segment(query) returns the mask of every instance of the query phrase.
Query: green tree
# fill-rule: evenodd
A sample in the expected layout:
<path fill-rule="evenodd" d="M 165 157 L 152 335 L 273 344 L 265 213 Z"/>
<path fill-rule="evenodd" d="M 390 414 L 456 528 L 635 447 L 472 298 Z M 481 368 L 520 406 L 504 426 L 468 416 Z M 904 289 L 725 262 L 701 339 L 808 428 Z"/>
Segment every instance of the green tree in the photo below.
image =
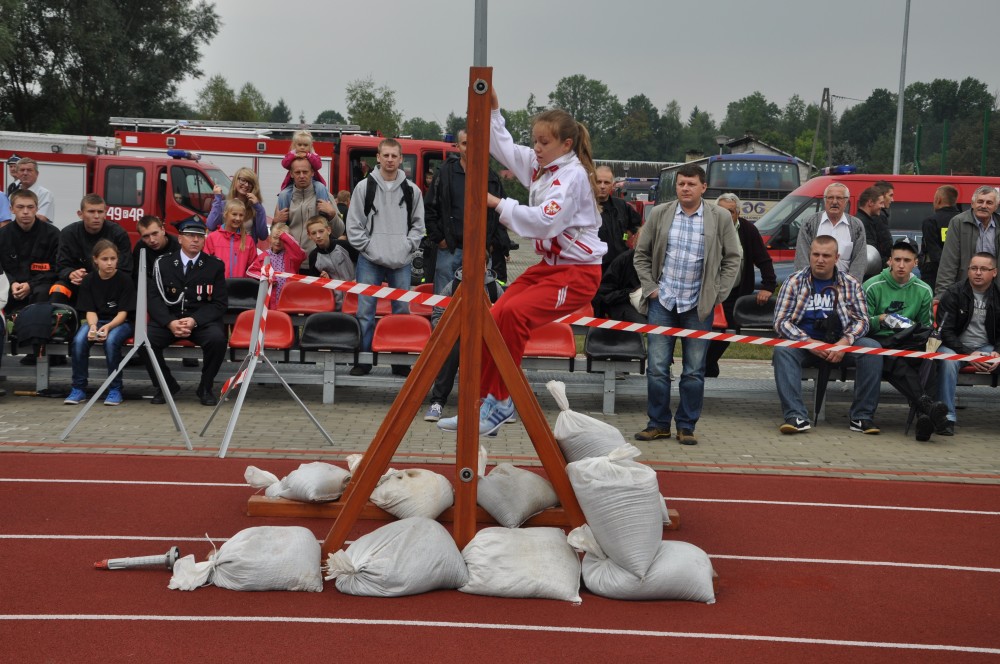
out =
<path fill-rule="evenodd" d="M 656 143 L 656 135 L 660 122 L 659 112 L 650 100 L 643 93 L 629 98 L 624 105 L 624 116 L 619 126 L 614 146 L 607 158 L 658 161 L 658 147 Z"/>
<path fill-rule="evenodd" d="M 604 154 L 610 146 L 612 137 L 623 114 L 623 107 L 616 97 L 603 82 L 578 75 L 565 77 L 558 82 L 554 91 L 549 94 L 550 106 L 566 110 L 579 122 L 585 125 L 590 133 L 595 154 Z"/>
<path fill-rule="evenodd" d="M 774 133 L 780 123 L 781 115 L 781 110 L 774 102 L 769 102 L 761 92 L 755 92 L 750 95 L 739 100 L 728 104 L 726 116 L 720 126 L 720 133 L 733 138 L 739 138 L 749 133 L 765 141 L 765 134 Z"/>
<path fill-rule="evenodd" d="M 660 116 L 659 126 L 656 135 L 656 139 L 658 148 L 657 161 L 682 161 L 684 156 L 684 150 L 682 146 L 684 131 L 684 124 L 681 118 L 680 104 L 675 100 L 671 100 L 666 106 Z"/>
<path fill-rule="evenodd" d="M 863 156 L 868 156 L 876 141 L 886 133 L 893 137 L 897 110 L 896 95 L 883 88 L 873 91 L 866 100 L 844 111 L 838 122 L 838 130 L 834 136 L 834 142 L 846 142 L 856 147 Z"/>
<path fill-rule="evenodd" d="M 270 110 L 268 117 L 268 122 L 275 123 L 290 123 L 292 118 L 292 112 L 282 97 L 278 101 Z"/>
<path fill-rule="evenodd" d="M 315 122 L 317 124 L 347 124 L 347 121 L 342 114 L 334 110 L 325 110 L 316 117 Z"/>
<path fill-rule="evenodd" d="M 458 132 L 467 127 L 467 118 L 464 116 L 457 116 L 452 112 L 450 112 L 446 120 L 445 133 L 453 137 L 457 137 Z"/>
<path fill-rule="evenodd" d="M 262 94 L 253 84 L 248 82 L 242 86 L 236 100 L 237 113 L 236 117 L 230 118 L 224 118 L 237 121 L 260 122 L 267 122 L 271 112 L 271 106 L 264 98 Z"/>
<path fill-rule="evenodd" d="M 212 120 L 227 120 L 234 119 L 238 112 L 236 93 L 229 85 L 227 79 L 221 75 L 217 74 L 210 77 L 203 88 L 199 91 L 196 109 L 199 119 Z"/>
<path fill-rule="evenodd" d="M 719 149 L 714 138 L 719 132 L 710 114 L 694 106 L 683 132 L 682 143 L 684 151 L 697 150 L 708 156 L 714 153 Z"/>
<path fill-rule="evenodd" d="M 177 98 L 177 84 L 188 76 L 199 77 L 200 45 L 215 36 L 220 24 L 214 5 L 202 0 L 23 0 L 19 2 L 2 1 L 6 39 L 24 47 L 0 49 L 0 115 L 8 115 L 12 125 L 21 130 L 44 130 L 71 133 L 107 134 L 107 119 L 113 115 L 134 116 L 156 115 Z"/>
<path fill-rule="evenodd" d="M 443 136 L 443 132 L 439 124 L 434 121 L 427 121 L 418 117 L 412 118 L 403 123 L 402 130 L 402 134 L 410 136 L 415 139 L 434 140 L 441 140 Z"/>
<path fill-rule="evenodd" d="M 362 129 L 380 132 L 384 136 L 398 136 L 403 115 L 396 109 L 395 91 L 384 85 L 376 87 L 373 77 L 368 77 L 348 82 L 346 89 L 346 103 L 348 116 L 351 123 L 359 125 Z"/>

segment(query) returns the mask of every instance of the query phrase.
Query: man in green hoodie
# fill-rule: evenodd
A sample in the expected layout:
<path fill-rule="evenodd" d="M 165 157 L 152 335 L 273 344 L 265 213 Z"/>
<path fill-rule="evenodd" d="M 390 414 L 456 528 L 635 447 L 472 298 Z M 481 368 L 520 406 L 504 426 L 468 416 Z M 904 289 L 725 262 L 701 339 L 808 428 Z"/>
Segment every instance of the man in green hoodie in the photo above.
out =
<path fill-rule="evenodd" d="M 911 273 L 917 265 L 917 248 L 906 238 L 893 243 L 887 268 L 863 284 L 869 315 L 869 334 L 884 347 L 912 350 L 924 350 L 932 324 L 933 288 Z M 917 441 L 928 441 L 933 433 L 943 431 L 947 424 L 947 407 L 937 399 L 933 362 L 916 358 L 883 357 L 883 372 L 885 379 L 902 394 L 917 409 L 916 436 Z"/>

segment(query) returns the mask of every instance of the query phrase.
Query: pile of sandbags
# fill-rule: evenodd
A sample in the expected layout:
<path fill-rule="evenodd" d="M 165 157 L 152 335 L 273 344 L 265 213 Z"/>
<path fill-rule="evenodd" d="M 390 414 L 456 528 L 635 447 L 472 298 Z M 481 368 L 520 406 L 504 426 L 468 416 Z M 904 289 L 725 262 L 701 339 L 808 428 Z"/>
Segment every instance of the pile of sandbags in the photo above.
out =
<path fill-rule="evenodd" d="M 346 549 L 329 554 L 326 565 L 326 580 L 335 580 L 338 590 L 346 594 L 366 596 L 395 597 L 416 594 L 441 589 L 453 589 L 464 585 L 469 580 L 466 565 L 452 537 L 442 525 L 428 518 L 413 517 L 390 523 L 358 538 Z"/>
<path fill-rule="evenodd" d="M 713 580 L 715 574 L 708 555 L 697 546 L 681 541 L 660 541 L 649 567 L 641 578 L 627 571 L 618 565 L 602 550 L 589 526 L 585 525 L 570 532 L 568 539 L 569 545 L 585 553 L 582 564 L 582 571 L 585 584 L 591 592 L 607 598 L 629 600 L 683 600 L 710 603 L 715 603 Z"/>
<path fill-rule="evenodd" d="M 303 463 L 280 481 L 273 473 L 259 469 L 254 466 L 248 466 L 244 475 L 246 482 L 254 488 L 264 488 L 266 497 L 275 497 L 298 501 L 315 503 L 335 501 L 340 498 L 351 478 L 351 473 L 344 469 L 324 462 Z"/>
<path fill-rule="evenodd" d="M 205 562 L 196 562 L 192 554 L 176 560 L 168 589 L 193 590 L 208 584 L 232 590 L 257 591 L 282 590 L 320 592 L 324 588 L 320 566 L 321 548 L 314 534 L 306 528 L 294 527 L 261 526 L 242 530 L 211 554 Z"/>
<path fill-rule="evenodd" d="M 660 493 L 655 470 L 636 461 L 641 452 L 626 441 L 618 430 L 603 422 L 570 410 L 563 382 L 551 381 L 546 385 L 561 410 L 553 432 L 568 462 L 567 474 L 588 523 L 570 534 L 568 543 L 584 554 L 582 569 L 584 583 L 594 594 L 617 599 L 674 599 L 714 603 L 713 570 L 707 553 L 692 544 L 662 540 L 662 526 L 669 521 L 665 500 Z"/>

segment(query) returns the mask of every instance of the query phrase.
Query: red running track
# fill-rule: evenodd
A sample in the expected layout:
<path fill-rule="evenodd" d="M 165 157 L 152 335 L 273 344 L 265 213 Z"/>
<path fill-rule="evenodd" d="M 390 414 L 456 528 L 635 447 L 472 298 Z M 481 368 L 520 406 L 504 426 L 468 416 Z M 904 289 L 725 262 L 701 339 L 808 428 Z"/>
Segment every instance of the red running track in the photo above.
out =
<path fill-rule="evenodd" d="M 419 662 L 620 662 L 955 662 L 1000 662 L 1000 486 L 713 474 L 659 473 L 664 493 L 682 516 L 682 529 L 668 535 L 705 548 L 721 576 L 717 604 L 612 601 L 582 591 L 582 606 L 547 600 L 511 600 L 444 591 L 396 600 L 341 595 L 330 582 L 323 593 L 241 593 L 208 587 L 189 593 L 167 590 L 168 571 L 96 571 L 92 562 L 110 557 L 163 553 L 173 543 L 202 560 L 211 549 L 203 533 L 221 540 L 254 525 L 304 525 L 323 539 L 331 521 L 250 518 L 244 515 L 251 489 L 242 483 L 243 470 L 254 460 L 0 453 L 0 637 L 6 662 L 191 661 L 225 662 L 257 659 Z M 282 476 L 300 462 L 263 460 L 254 464 Z M 354 536 L 379 524 L 361 523 Z"/>

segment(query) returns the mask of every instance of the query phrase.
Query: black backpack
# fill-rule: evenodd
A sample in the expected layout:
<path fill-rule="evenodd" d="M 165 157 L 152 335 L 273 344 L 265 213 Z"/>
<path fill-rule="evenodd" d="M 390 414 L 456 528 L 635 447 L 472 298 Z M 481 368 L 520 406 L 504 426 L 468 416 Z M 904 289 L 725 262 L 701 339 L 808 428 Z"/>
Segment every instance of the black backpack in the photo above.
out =
<path fill-rule="evenodd" d="M 373 210 L 377 216 L 378 210 L 374 208 L 374 199 L 378 186 L 371 174 L 366 176 L 366 191 L 363 210 L 366 220 Z M 407 232 L 412 228 L 413 198 L 413 189 L 408 180 L 404 180 L 401 186 L 402 194 L 402 199 L 399 204 L 401 208 L 405 204 L 407 212 Z"/>

